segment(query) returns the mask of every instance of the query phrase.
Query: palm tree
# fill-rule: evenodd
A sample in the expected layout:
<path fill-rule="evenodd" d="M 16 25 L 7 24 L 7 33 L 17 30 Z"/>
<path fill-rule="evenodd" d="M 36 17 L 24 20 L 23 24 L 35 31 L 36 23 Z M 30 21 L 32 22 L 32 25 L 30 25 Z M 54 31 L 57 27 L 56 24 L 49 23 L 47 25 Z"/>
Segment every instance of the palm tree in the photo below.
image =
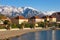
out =
<path fill-rule="evenodd" d="M 48 25 L 49 21 L 45 20 L 44 24 L 45 23 L 44 25 L 47 29 L 48 27 Z"/>

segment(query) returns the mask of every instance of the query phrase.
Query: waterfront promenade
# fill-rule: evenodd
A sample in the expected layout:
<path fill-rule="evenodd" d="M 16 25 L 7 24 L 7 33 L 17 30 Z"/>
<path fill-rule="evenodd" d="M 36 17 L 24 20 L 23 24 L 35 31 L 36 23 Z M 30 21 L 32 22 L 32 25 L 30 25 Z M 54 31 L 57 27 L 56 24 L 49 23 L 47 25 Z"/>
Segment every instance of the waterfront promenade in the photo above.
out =
<path fill-rule="evenodd" d="M 8 30 L 4 29 L 0 29 L 0 40 L 3 39 L 7 39 L 13 37 L 20 36 L 26 33 L 38 31 L 41 31 L 42 29 L 18 29 L 19 28 L 15 29 Z M 44 29 L 42 30 L 47 30 L 49 29 Z"/>
<path fill-rule="evenodd" d="M 40 31 L 44 30 L 42 31 L 47 30 L 51 30 L 47 28 L 46 30 L 46 28 L 40 29 L 39 28 L 33 29 L 23 29 L 13 28 L 15 29 L 8 30 L 4 29 L 0 29 L 0 40 L 7 39 L 13 37 L 17 37 L 22 35 L 26 33 L 33 32 Z M 57 29 L 60 30 L 60 28 Z"/>

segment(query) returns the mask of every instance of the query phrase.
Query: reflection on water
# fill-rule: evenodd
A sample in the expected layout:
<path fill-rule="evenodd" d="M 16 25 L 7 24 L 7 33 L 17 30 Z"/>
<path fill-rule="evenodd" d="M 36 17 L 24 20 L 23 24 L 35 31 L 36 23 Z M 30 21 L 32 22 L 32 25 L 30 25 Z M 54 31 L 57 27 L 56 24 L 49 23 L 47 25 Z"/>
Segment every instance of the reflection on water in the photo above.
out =
<path fill-rule="evenodd" d="M 55 30 L 52 30 L 52 40 L 56 40 L 55 37 Z"/>
<path fill-rule="evenodd" d="M 35 35 L 35 40 L 39 40 L 39 36 L 40 37 L 38 32 L 36 32 Z"/>
<path fill-rule="evenodd" d="M 11 40 L 60 40 L 60 30 L 50 30 L 46 31 L 34 32 L 28 33 L 18 37 L 11 38 Z"/>

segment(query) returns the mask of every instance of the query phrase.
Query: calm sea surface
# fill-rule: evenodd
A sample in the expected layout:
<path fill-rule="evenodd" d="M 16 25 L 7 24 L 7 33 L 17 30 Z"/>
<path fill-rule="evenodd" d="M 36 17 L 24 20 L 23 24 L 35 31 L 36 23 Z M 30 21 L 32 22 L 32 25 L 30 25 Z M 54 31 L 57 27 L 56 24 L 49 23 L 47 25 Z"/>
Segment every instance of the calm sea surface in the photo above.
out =
<path fill-rule="evenodd" d="M 27 33 L 18 37 L 11 38 L 11 40 L 60 40 L 60 30 L 47 30 L 49 31 L 45 31 L 33 32 Z"/>

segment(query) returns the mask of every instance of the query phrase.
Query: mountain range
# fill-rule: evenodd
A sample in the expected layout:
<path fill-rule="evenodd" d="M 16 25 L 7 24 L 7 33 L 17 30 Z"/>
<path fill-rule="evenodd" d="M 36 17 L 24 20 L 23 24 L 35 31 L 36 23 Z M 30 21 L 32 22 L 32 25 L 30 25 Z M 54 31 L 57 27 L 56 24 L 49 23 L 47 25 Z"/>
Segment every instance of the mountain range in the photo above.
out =
<path fill-rule="evenodd" d="M 48 14 L 49 15 L 50 14 L 51 15 L 54 11 L 49 12 L 45 12 L 39 11 L 38 10 L 31 7 L 18 7 L 18 8 L 11 6 L 0 6 L 0 14 L 2 14 L 9 17 L 15 17 L 21 15 L 27 18 L 34 16 L 38 16 L 37 15 L 41 17 Z"/>

